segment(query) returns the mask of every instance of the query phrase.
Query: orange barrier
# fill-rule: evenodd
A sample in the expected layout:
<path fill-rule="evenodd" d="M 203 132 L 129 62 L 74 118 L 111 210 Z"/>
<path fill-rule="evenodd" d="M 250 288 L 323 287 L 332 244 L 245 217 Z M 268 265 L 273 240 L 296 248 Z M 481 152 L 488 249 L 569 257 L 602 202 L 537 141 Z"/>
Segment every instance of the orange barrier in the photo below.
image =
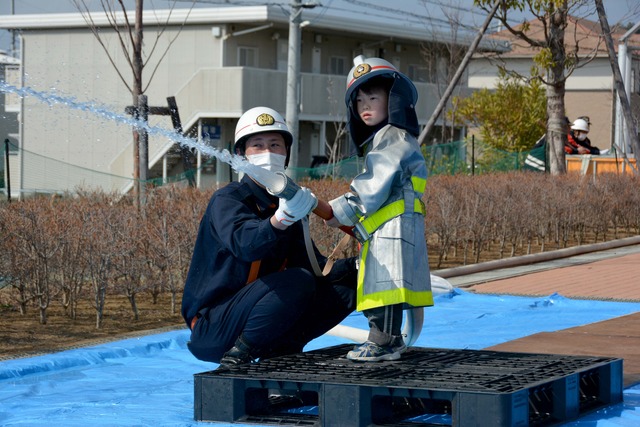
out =
<path fill-rule="evenodd" d="M 629 158 L 628 163 L 621 157 L 590 155 L 566 155 L 567 173 L 579 173 L 582 175 L 597 175 L 605 173 L 614 173 L 623 174 L 628 173 L 633 174 L 636 163 L 636 158 Z"/>

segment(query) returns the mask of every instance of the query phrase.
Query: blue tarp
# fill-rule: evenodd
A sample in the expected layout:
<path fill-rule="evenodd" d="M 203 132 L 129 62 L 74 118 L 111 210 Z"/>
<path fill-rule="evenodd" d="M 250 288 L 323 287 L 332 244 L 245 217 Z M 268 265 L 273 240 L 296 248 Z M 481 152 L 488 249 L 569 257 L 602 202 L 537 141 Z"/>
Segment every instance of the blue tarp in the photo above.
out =
<path fill-rule="evenodd" d="M 34 357 L 0 362 L 0 426 L 195 426 L 239 426 L 226 423 L 198 423 L 193 420 L 193 374 L 217 368 L 216 364 L 200 362 L 185 348 L 190 335 L 187 330 L 178 330 Z M 540 332 L 550 332 L 609 319 L 640 311 L 640 303 L 631 303 L 573 300 L 555 294 L 544 298 L 480 295 L 457 290 L 452 293 L 436 297 L 436 305 L 425 310 L 425 323 L 416 346 L 458 349 L 480 349 Z M 569 426 L 640 426 L 640 384 L 624 390 L 624 402 L 584 416 L 577 421 L 565 424 Z M 324 336 L 308 344 L 307 350 L 345 343 L 346 339 Z M 342 324 L 366 329 L 366 322 L 361 313 L 353 313 Z"/>

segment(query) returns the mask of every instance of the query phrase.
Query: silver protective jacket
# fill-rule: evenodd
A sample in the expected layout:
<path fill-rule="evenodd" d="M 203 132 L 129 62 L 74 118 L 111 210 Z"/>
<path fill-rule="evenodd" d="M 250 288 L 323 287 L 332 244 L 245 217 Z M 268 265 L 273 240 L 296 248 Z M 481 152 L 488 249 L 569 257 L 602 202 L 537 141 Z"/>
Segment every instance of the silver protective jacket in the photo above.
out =
<path fill-rule="evenodd" d="M 358 311 L 394 304 L 403 304 L 405 308 L 433 305 L 425 233 L 424 206 L 421 199 L 426 183 L 427 173 L 425 161 L 416 138 L 406 131 L 391 125 L 386 125 L 377 132 L 367 147 L 363 171 L 352 180 L 350 187 L 351 191 L 329 202 L 335 216 L 343 225 L 356 226 L 356 233 L 361 241 L 358 287 Z"/>

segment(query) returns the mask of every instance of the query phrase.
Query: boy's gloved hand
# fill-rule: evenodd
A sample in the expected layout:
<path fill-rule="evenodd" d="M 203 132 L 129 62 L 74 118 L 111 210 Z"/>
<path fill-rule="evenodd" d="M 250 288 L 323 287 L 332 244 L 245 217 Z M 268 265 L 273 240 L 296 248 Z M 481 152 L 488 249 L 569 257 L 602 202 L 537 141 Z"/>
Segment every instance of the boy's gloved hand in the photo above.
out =
<path fill-rule="evenodd" d="M 277 221 L 286 226 L 289 226 L 309 214 L 309 212 L 315 208 L 317 204 L 317 199 L 310 189 L 302 186 L 289 201 L 280 197 L 279 206 L 274 215 Z"/>

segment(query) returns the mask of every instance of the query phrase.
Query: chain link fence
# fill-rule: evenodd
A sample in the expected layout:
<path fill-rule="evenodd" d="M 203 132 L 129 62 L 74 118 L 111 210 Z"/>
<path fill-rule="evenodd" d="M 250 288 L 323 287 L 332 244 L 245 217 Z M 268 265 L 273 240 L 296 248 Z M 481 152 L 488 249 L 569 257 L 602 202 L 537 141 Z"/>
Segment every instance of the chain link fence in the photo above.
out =
<path fill-rule="evenodd" d="M 9 156 L 16 156 L 21 167 L 29 172 L 22 175 L 21 182 L 12 182 L 7 175 L 6 151 L 2 149 L 2 163 L 0 167 L 0 192 L 6 196 L 9 183 L 14 194 L 19 187 L 23 196 L 60 193 L 60 188 L 66 188 L 68 192 L 74 192 L 79 188 L 86 190 L 94 189 L 109 192 L 121 192 L 131 188 L 135 181 L 132 177 L 119 176 L 75 165 L 25 150 L 21 150 L 9 142 Z M 461 140 L 445 144 L 424 146 L 423 151 L 430 175 L 480 174 L 492 172 L 526 169 L 525 160 L 534 150 L 516 153 L 507 152 L 493 149 L 478 141 Z M 354 156 L 331 164 L 325 163 L 313 168 L 293 168 L 297 179 L 322 179 L 327 178 L 349 180 L 359 173 L 363 165 L 362 159 Z M 145 182 L 155 187 L 183 182 L 185 184 L 199 171 L 191 170 L 177 175 L 153 178 Z M 201 172 L 216 161 L 212 158 L 204 161 L 200 168 Z M 12 177 L 18 177 L 17 171 L 10 171 Z"/>

